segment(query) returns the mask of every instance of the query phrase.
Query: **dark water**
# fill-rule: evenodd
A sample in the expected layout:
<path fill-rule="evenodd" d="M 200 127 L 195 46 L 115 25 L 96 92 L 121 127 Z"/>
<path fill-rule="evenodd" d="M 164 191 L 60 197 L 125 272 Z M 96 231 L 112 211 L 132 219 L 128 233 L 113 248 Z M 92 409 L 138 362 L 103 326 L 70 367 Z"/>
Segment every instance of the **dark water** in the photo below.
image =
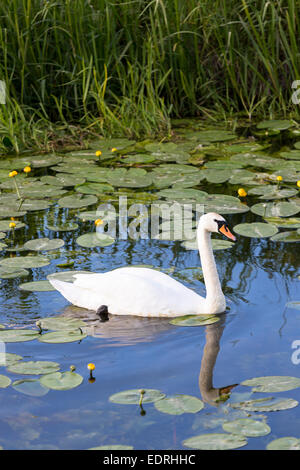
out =
<path fill-rule="evenodd" d="M 107 323 L 96 323 L 95 313 L 72 307 L 56 292 L 27 293 L 18 290 L 19 280 L 1 280 L 0 324 L 33 327 L 38 318 L 57 315 L 78 316 L 91 321 L 95 326 L 95 336 L 89 336 L 79 343 L 57 344 L 45 344 L 35 341 L 6 344 L 6 351 L 22 355 L 25 360 L 52 360 L 60 363 L 62 372 L 72 364 L 85 379 L 80 386 L 68 391 L 50 391 L 44 396 L 36 397 L 23 394 L 10 387 L 0 390 L 0 444 L 5 449 L 87 449 L 95 446 L 118 444 L 131 445 L 136 449 L 183 449 L 182 440 L 198 434 L 223 431 L 221 422 L 247 416 L 265 421 L 271 428 L 271 433 L 265 437 L 248 438 L 248 445 L 241 449 L 263 449 L 273 439 L 285 436 L 299 437 L 300 407 L 275 412 L 247 413 L 229 407 L 232 402 L 267 396 L 261 393 L 251 394 L 251 388 L 239 385 L 233 387 L 229 400 L 216 404 L 212 399 L 216 389 L 239 383 L 246 379 L 267 375 L 282 375 L 299 376 L 299 365 L 292 362 L 292 342 L 300 339 L 300 311 L 286 308 L 286 302 L 299 299 L 299 249 L 296 243 L 279 244 L 263 239 L 238 238 L 233 249 L 215 252 L 219 272 L 230 309 L 222 317 L 220 322 L 204 327 L 179 327 L 169 324 L 168 320 L 127 317 L 113 318 Z M 71 269 L 83 269 L 102 272 L 123 265 L 148 264 L 161 268 L 175 267 L 175 271 L 200 264 L 197 251 L 185 251 L 178 242 L 166 242 L 150 240 L 135 242 L 128 240 L 103 248 L 75 250 L 73 257 L 75 264 Z M 152 388 L 160 390 L 168 395 L 177 393 L 193 395 L 205 401 L 205 408 L 196 414 L 170 415 L 157 411 L 153 404 L 144 404 L 145 415 L 141 415 L 139 406 L 114 404 L 109 401 L 110 395 L 123 390 L 136 388 Z M 26 238 L 50 235 L 45 226 L 47 210 L 30 215 Z M 59 258 L 54 256 L 50 266 L 32 270 L 33 274 L 24 281 L 43 279 L 54 270 Z M 70 253 L 75 247 L 76 231 L 58 235 L 66 241 L 64 251 Z M 300 401 L 300 388 L 286 392 L 268 395 L 293 398 Z M 248 215 L 226 216 L 230 226 L 253 217 Z M 89 382 L 87 366 L 90 361 L 96 365 L 94 383 Z M 200 280 L 185 284 L 203 294 L 204 287 Z M 0 372 L 16 381 L 21 375 L 9 373 L 1 366 Z M 213 389 L 207 385 L 212 381 Z"/>

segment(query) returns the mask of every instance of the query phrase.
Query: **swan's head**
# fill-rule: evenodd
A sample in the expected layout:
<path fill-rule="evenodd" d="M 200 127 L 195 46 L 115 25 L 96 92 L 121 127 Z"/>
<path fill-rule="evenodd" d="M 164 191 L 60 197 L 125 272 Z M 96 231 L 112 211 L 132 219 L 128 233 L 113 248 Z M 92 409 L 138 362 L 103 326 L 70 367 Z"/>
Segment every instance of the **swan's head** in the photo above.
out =
<path fill-rule="evenodd" d="M 220 233 L 230 239 L 234 241 L 236 240 L 236 238 L 231 232 L 228 227 L 228 225 L 225 219 L 220 215 L 216 213 L 208 213 L 201 216 L 198 227 L 210 232 Z"/>

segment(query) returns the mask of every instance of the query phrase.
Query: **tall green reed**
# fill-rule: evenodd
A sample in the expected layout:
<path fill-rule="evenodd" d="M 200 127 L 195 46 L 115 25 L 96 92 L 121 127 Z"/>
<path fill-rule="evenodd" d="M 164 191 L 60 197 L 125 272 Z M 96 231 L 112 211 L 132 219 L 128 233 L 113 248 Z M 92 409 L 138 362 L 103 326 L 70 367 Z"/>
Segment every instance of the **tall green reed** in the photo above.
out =
<path fill-rule="evenodd" d="M 9 96 L 6 105 L 0 105 L 0 147 L 4 137 L 8 137 L 15 152 L 25 147 L 46 145 L 49 133 L 55 132 L 55 123 L 60 123 L 64 130 L 74 135 L 74 124 L 89 132 L 107 135 L 124 134 L 135 137 L 157 134 L 168 136 L 170 132 L 170 118 L 188 116 L 220 117 L 235 113 L 248 119 L 279 115 L 299 117 L 299 110 L 291 101 L 291 83 L 300 77 L 299 32 L 299 8 L 297 0 L 242 0 L 238 2 L 230 0 L 127 0 L 8 0 L 0 3 L 0 79 L 6 82 Z"/>

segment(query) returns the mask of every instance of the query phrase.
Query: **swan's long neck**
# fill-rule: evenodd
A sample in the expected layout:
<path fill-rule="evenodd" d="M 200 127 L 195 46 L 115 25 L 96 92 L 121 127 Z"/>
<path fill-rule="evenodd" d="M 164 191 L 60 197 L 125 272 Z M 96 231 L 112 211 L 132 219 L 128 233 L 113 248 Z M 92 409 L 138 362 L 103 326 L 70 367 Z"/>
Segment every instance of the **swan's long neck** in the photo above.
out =
<path fill-rule="evenodd" d="M 220 313 L 224 311 L 226 306 L 224 294 L 223 294 L 216 266 L 213 252 L 211 242 L 211 232 L 200 226 L 198 230 L 198 244 L 201 263 L 206 289 L 206 301 L 207 305 L 211 311 L 210 313 Z"/>

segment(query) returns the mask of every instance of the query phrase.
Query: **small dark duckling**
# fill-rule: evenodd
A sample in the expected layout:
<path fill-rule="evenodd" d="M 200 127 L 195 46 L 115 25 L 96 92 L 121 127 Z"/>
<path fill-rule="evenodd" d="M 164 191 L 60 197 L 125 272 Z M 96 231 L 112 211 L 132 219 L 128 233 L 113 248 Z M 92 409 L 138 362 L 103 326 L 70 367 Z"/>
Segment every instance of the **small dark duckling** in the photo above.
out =
<path fill-rule="evenodd" d="M 104 322 L 109 321 L 108 313 L 109 315 L 108 309 L 106 305 L 102 305 L 97 309 L 96 313 L 100 318 L 100 322 Z"/>

